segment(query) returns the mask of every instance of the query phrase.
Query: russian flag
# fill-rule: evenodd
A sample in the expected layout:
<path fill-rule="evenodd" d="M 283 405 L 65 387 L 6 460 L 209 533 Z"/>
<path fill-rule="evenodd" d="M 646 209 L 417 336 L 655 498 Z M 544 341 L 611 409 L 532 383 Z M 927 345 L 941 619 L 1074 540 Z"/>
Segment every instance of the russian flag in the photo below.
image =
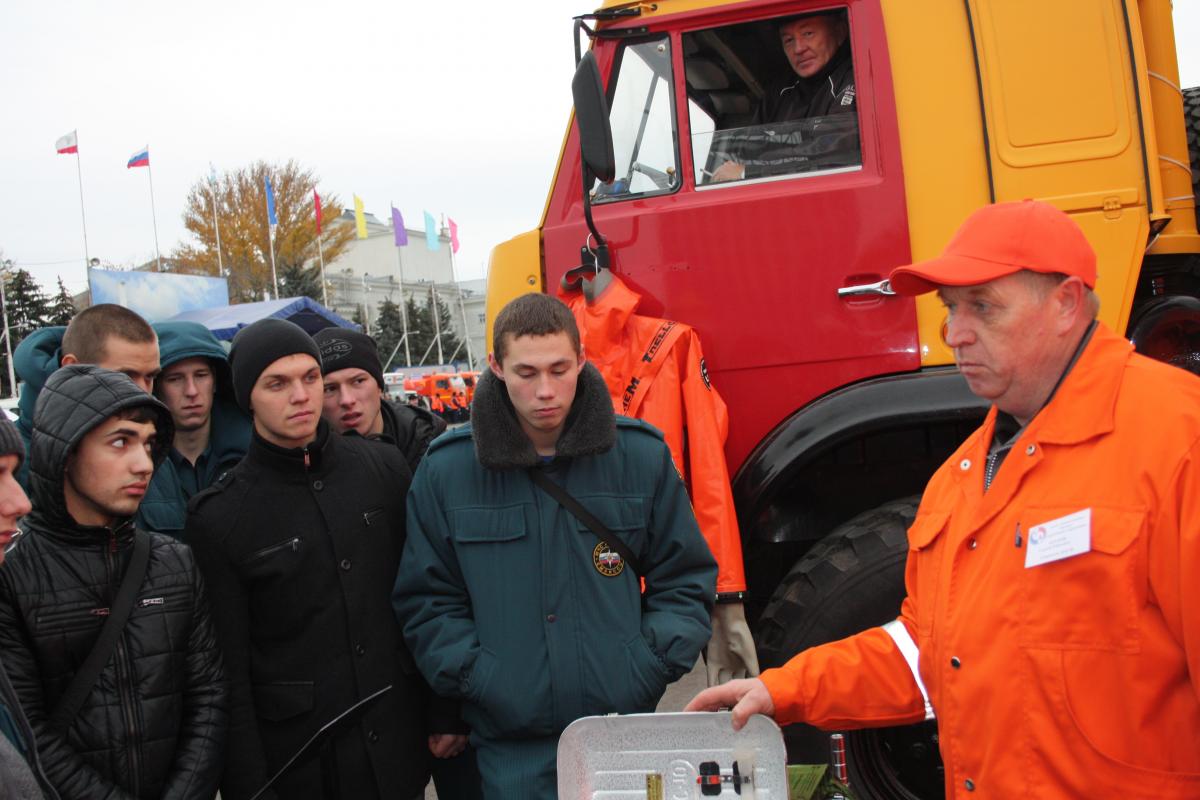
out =
<path fill-rule="evenodd" d="M 148 167 L 150 162 L 148 145 L 134 153 L 130 158 L 127 164 L 127 168 L 142 167 Z"/>
<path fill-rule="evenodd" d="M 78 153 L 77 136 L 77 132 L 73 131 L 61 137 L 56 142 L 56 150 L 58 154 L 67 154 Z"/>

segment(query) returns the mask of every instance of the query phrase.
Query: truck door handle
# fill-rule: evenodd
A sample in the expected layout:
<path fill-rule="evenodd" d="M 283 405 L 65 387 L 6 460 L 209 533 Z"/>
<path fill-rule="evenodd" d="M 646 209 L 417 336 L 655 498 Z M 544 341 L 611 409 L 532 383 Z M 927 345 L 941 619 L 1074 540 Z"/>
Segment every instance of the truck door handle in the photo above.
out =
<path fill-rule="evenodd" d="M 847 297 L 871 295 L 892 296 L 897 294 L 891 287 L 888 278 L 874 283 L 857 285 L 842 287 L 837 290 L 838 297 Z"/>

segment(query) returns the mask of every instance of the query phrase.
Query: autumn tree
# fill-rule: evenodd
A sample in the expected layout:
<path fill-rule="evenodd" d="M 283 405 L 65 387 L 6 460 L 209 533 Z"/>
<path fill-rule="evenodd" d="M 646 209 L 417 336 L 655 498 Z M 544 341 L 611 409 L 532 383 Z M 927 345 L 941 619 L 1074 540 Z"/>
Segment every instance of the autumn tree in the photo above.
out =
<path fill-rule="evenodd" d="M 275 197 L 277 224 L 274 239 L 276 274 L 280 277 L 294 269 L 301 270 L 319 258 L 313 193 L 318 178 L 292 160 L 281 166 L 259 161 L 247 167 L 225 173 L 214 180 L 205 177 L 195 182 L 189 191 L 183 216 L 185 226 L 196 241 L 182 245 L 172 255 L 176 270 L 188 273 L 228 277 L 231 301 L 244 302 L 276 296 L 271 269 L 271 251 L 264 179 L 269 176 Z M 326 265 L 338 259 L 354 236 L 353 226 L 338 219 L 343 211 L 336 195 L 321 196 L 323 224 L 320 239 Z M 224 273 L 218 269 L 217 230 Z M 214 200 L 218 225 L 214 226 Z"/>

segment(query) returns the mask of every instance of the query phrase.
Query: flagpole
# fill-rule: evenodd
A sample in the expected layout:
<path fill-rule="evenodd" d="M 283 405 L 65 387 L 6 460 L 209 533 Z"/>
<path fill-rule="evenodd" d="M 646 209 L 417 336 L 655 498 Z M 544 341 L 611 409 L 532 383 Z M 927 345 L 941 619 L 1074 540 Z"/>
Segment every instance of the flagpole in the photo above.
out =
<path fill-rule="evenodd" d="M 323 247 L 320 233 L 318 233 L 317 238 L 319 257 L 320 272 L 322 287 L 323 303 L 328 309 L 329 305 L 325 273 L 325 268 L 323 258 Z"/>
<path fill-rule="evenodd" d="M 444 363 L 443 358 L 443 353 L 441 340 L 440 321 L 436 291 L 436 282 L 431 283 L 431 303 L 433 310 L 435 325 L 435 339 L 437 347 L 438 359 L 439 365 Z"/>
<path fill-rule="evenodd" d="M 457 281 L 455 267 L 456 262 L 454 252 L 453 242 L 452 241 L 450 246 L 451 264 L 451 277 L 457 291 L 464 328 L 463 334 L 467 352 L 469 370 L 474 370 L 475 367 L 468 326 L 468 319 L 465 307 L 465 302 L 463 296 L 463 290 Z"/>
<path fill-rule="evenodd" d="M 274 299 L 279 299 L 279 287 L 276 269 L 276 264 L 274 250 L 275 226 L 271 225 L 270 220 L 270 197 L 264 192 L 264 202 L 266 206 L 268 227 L 268 239 L 270 259 L 274 292 Z"/>
<path fill-rule="evenodd" d="M 217 187 L 217 182 L 215 176 L 215 169 L 211 169 L 212 166 L 210 161 L 210 192 L 212 199 L 214 224 L 216 243 L 216 247 L 218 258 L 218 277 L 224 277 L 223 262 L 219 229 Z"/>
<path fill-rule="evenodd" d="M 402 249 L 397 246 L 399 280 L 400 284 L 402 329 L 406 360 L 406 366 L 411 367 L 411 353 L 409 343 L 409 335 L 407 315 L 407 304 L 404 293 L 404 283 L 403 268 Z"/>
<path fill-rule="evenodd" d="M 148 178 L 150 190 L 152 214 L 156 253 L 156 271 L 161 272 L 161 260 L 158 241 L 155 206 L 152 177 L 152 168 L 147 157 Z"/>
<path fill-rule="evenodd" d="M 85 270 L 90 268 L 90 256 L 86 230 L 86 219 L 84 209 L 84 203 L 80 160 L 80 156 L 76 144 L 77 170 L 81 207 L 81 217 L 85 250 Z"/>
<path fill-rule="evenodd" d="M 400 287 L 402 324 L 402 340 L 405 348 L 406 366 L 411 368 L 411 354 L 409 342 L 409 336 L 407 314 L 407 304 L 404 293 L 404 283 L 402 249 L 399 245 L 396 247 L 398 259 L 398 271 Z M 389 203 L 393 209 L 393 227 L 396 227 L 394 204 Z M 394 240 L 399 240 L 395 239 L 399 232 L 394 230 Z"/>

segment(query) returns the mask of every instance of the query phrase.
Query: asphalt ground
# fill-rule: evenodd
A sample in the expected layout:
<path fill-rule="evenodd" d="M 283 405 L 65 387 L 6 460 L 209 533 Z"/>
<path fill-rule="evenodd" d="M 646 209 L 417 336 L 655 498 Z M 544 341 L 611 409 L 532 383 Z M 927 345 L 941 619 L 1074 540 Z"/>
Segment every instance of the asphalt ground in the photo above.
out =
<path fill-rule="evenodd" d="M 657 708 L 659 712 L 676 711 L 681 711 L 688 702 L 700 691 L 706 687 L 706 680 L 704 666 L 702 661 L 698 661 L 696 667 L 689 673 L 668 687 Z M 425 800 L 437 800 L 437 796 L 432 783 L 426 789 Z"/>

